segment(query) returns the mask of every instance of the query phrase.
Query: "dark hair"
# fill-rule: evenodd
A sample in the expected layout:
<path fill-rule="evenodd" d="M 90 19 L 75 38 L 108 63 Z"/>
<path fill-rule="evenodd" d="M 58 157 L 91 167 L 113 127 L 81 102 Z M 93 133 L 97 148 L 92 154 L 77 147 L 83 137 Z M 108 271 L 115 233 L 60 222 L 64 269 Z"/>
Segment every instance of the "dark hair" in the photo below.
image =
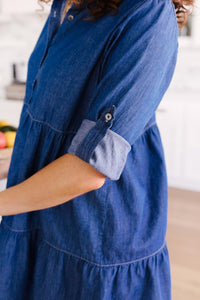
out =
<path fill-rule="evenodd" d="M 106 14 L 112 15 L 116 15 L 118 12 L 118 8 L 119 6 L 123 0 L 71 0 L 77 7 L 81 7 L 84 1 L 87 1 L 86 6 L 90 12 L 91 13 L 91 17 L 86 18 L 83 20 L 94 20 L 100 17 L 102 17 Z M 187 17 L 192 11 L 194 4 L 194 0 L 170 0 L 173 2 L 176 13 L 178 26 L 180 31 L 183 27 L 184 27 L 187 21 Z M 40 0 L 40 2 L 44 2 L 47 3 L 51 1 L 52 0 Z"/>
<path fill-rule="evenodd" d="M 192 8 L 193 10 L 195 0 L 172 0 L 173 3 L 176 11 L 177 21 L 179 29 L 180 30 L 186 25 L 187 21 L 187 16 L 192 13 Z"/>

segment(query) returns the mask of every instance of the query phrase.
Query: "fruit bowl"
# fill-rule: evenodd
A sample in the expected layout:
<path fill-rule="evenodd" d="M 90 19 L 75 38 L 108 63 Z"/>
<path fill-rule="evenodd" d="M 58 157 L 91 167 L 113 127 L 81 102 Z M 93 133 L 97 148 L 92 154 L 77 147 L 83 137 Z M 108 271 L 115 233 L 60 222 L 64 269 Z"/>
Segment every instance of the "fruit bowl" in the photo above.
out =
<path fill-rule="evenodd" d="M 15 127 L 9 124 L 9 122 L 5 120 L 0 120 L 0 160 L 8 158 L 11 155 L 15 140 L 17 129 L 17 127 Z"/>

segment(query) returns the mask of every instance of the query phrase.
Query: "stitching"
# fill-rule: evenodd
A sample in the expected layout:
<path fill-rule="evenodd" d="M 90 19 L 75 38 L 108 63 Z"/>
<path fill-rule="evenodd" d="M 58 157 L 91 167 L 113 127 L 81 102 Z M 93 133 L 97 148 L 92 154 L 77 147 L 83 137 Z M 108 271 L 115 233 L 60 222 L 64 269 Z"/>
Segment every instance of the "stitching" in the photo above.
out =
<path fill-rule="evenodd" d="M 72 253 L 66 250 L 59 248 L 52 244 L 44 238 L 44 235 L 42 238 L 43 241 L 53 248 L 59 251 L 67 254 L 82 260 L 98 267 L 108 267 L 125 265 L 135 263 L 149 258 L 157 254 L 165 247 L 166 243 L 165 241 L 162 246 L 157 250 L 151 254 L 147 256 L 134 260 L 126 262 L 113 264 L 99 264 L 86 259 L 82 257 Z M 10 231 L 15 232 L 28 232 L 38 230 L 42 228 L 29 229 L 25 230 L 17 230 L 13 229 L 2 220 L 0 224 L 2 223 L 7 227 L 8 227 Z"/>
<path fill-rule="evenodd" d="M 9 226 L 5 221 L 1 220 L 1 221 L 0 225 L 2 223 L 3 224 L 8 228 L 9 228 L 10 231 L 17 232 L 25 232 L 32 231 L 40 229 L 39 227 L 37 228 L 32 229 L 20 230 L 14 229 Z"/>
<path fill-rule="evenodd" d="M 86 259 L 82 257 L 72 253 L 66 250 L 62 249 L 59 248 L 55 246 L 48 241 L 43 237 L 43 241 L 45 242 L 53 248 L 61 252 L 63 252 L 67 254 L 77 258 L 94 265 L 98 267 L 106 267 L 119 266 L 133 263 L 141 261 L 149 258 L 157 254 L 158 253 L 165 247 L 166 243 L 166 242 L 157 250 L 151 254 L 142 258 L 141 258 L 134 260 L 126 262 L 113 264 L 99 264 Z"/>
<path fill-rule="evenodd" d="M 154 125 L 155 125 L 158 123 L 155 121 L 152 123 L 147 127 L 143 130 L 139 137 L 142 135 L 150 128 Z"/>
<path fill-rule="evenodd" d="M 31 119 L 36 122 L 41 123 L 38 125 L 42 124 L 46 125 L 55 131 L 56 131 L 64 135 L 66 135 L 70 133 L 76 133 L 76 131 L 62 131 L 53 127 L 52 125 L 47 122 L 35 119 L 30 112 L 28 108 L 26 109 Z"/>

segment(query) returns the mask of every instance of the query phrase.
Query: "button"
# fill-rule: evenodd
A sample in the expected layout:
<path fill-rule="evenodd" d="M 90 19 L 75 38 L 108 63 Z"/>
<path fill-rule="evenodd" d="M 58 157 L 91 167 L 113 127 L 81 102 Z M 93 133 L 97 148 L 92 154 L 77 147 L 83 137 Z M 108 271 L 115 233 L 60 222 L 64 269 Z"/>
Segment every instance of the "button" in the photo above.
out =
<path fill-rule="evenodd" d="M 112 114 L 111 113 L 107 113 L 105 116 L 105 118 L 106 122 L 110 121 L 112 118 Z"/>
<path fill-rule="evenodd" d="M 56 17 L 57 13 L 55 9 L 54 12 L 53 16 Z"/>
<path fill-rule="evenodd" d="M 75 18 L 74 17 L 73 15 L 68 15 L 68 20 L 71 21 Z"/>

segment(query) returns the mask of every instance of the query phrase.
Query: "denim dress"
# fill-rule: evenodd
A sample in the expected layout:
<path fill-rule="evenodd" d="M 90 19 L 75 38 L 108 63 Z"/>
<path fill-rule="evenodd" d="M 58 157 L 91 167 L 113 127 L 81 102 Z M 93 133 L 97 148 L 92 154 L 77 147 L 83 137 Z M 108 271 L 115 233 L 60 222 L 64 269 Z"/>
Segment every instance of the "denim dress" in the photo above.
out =
<path fill-rule="evenodd" d="M 8 174 L 7 188 L 22 182 L 59 157 L 68 153 L 74 154 L 91 165 L 106 176 L 105 184 L 98 189 L 85 193 L 62 204 L 49 208 L 13 215 L 3 216 L 0 228 L 0 300 L 128 300 L 171 300 L 171 285 L 169 256 L 166 242 L 168 187 L 164 152 L 155 114 L 158 106 L 169 86 L 174 73 L 177 57 L 179 32 L 174 8 L 171 0 L 125 0 L 121 2 L 117 14 L 110 13 L 93 21 L 83 20 L 91 16 L 85 0 L 79 9 L 74 3 L 60 25 L 62 13 L 66 0 L 54 0 L 49 14 L 28 61 L 28 69 L 25 95 Z"/>

